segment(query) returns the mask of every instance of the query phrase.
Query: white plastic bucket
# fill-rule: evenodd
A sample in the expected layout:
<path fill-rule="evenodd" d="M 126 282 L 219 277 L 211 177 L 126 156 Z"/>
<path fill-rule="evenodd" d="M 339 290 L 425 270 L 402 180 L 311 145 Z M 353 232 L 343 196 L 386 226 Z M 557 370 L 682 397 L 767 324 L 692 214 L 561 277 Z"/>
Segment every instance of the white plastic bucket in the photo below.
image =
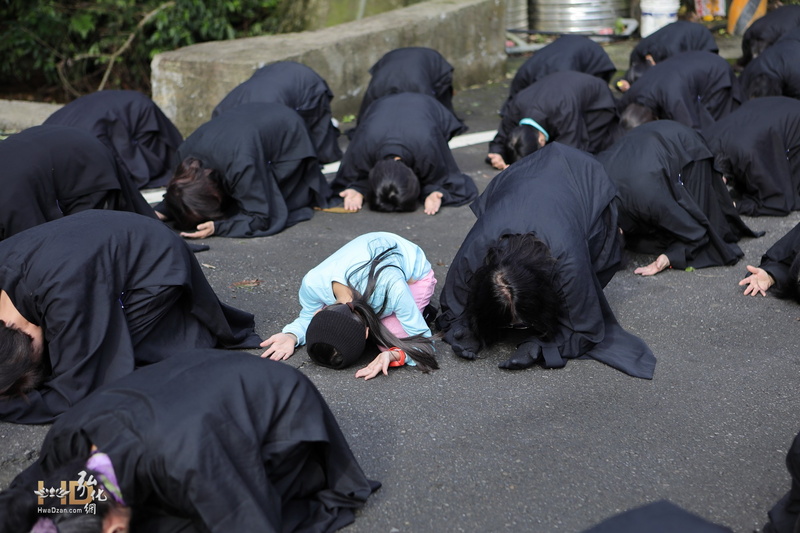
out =
<path fill-rule="evenodd" d="M 680 0 L 641 0 L 640 4 L 641 12 L 641 18 L 640 33 L 642 38 L 646 37 L 663 27 L 678 20 L 678 12 L 680 5 Z"/>

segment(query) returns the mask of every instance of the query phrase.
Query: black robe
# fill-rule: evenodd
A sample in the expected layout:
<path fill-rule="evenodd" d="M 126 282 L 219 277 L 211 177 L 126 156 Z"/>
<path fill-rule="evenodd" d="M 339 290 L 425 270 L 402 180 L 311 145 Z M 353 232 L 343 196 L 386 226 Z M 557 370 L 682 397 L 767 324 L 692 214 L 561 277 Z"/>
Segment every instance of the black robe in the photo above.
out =
<path fill-rule="evenodd" d="M 800 5 L 784 5 L 766 13 L 767 14 L 753 21 L 744 33 L 741 44 L 742 56 L 738 62 L 741 66 L 746 66 L 756 57 L 778 40 L 786 33 L 800 27 Z"/>
<path fill-rule="evenodd" d="M 89 457 L 92 444 L 110 457 L 124 503 L 133 509 L 131 532 L 331 532 L 353 522 L 354 513 L 381 484 L 366 479 L 326 402 L 308 378 L 290 366 L 248 354 L 195 350 L 182 352 L 121 379 L 90 396 L 61 417 L 46 435 L 38 461 L 18 476 L 0 497 L 0 531 L 29 531 L 24 518 L 10 515 L 11 503 L 23 498 L 34 500 L 38 482 L 64 465 Z"/>
<path fill-rule="evenodd" d="M 549 143 L 554 141 L 593 153 L 598 152 L 610 146 L 621 133 L 615 99 L 606 82 L 599 78 L 585 73 L 570 71 L 562 71 L 547 75 L 515 95 L 506 108 L 496 135 L 489 145 L 489 153 L 499 153 L 508 161 L 506 144 L 508 136 L 523 118 L 532 118 L 549 133 Z"/>
<path fill-rule="evenodd" d="M 168 182 L 177 163 L 175 152 L 183 139 L 179 131 L 150 98 L 136 91 L 106 90 L 80 97 L 52 114 L 43 124 L 72 126 L 91 132 L 109 148 L 117 160 L 122 177 L 130 179 L 139 188 L 151 188 L 164 186 Z"/>
<path fill-rule="evenodd" d="M 361 119 L 360 124 L 345 153 L 336 176 L 331 185 L 335 197 L 342 190 L 351 188 L 366 196 L 369 188 L 368 176 L 371 169 L 377 162 L 390 156 L 399 156 L 404 163 L 412 169 L 420 181 L 420 201 L 424 200 L 430 193 L 437 191 L 443 193 L 442 205 L 459 206 L 473 200 L 477 195 L 477 189 L 471 177 L 460 171 L 448 145 L 449 141 L 460 128 L 460 121 L 444 106 L 431 96 L 415 93 L 401 93 L 385 96 L 373 104 Z"/>
<path fill-rule="evenodd" d="M 162 359 L 177 347 L 198 347 L 257 348 L 261 339 L 254 332 L 254 316 L 219 302 L 193 254 L 180 237 L 158 220 L 130 213 L 101 210 L 90 210 L 31 228 L 0 243 L 0 285 L 25 319 L 43 329 L 45 344 L 45 359 L 52 370 L 43 385 L 23 398 L 0 400 L 0 420 L 21 423 L 44 423 L 52 420 L 98 387 L 132 372 L 137 366 Z"/>
<path fill-rule="evenodd" d="M 702 132 L 713 154 L 722 156 L 730 161 L 733 174 L 728 177 L 733 188 L 738 210 L 741 214 L 753 216 L 765 215 L 784 216 L 800 208 L 800 101 L 785 96 L 756 98 L 745 103 L 735 111 Z"/>
<path fill-rule="evenodd" d="M 323 164 L 341 160 L 342 152 L 338 144 L 339 130 L 331 122 L 332 114 L 330 105 L 333 95 L 325 80 L 309 67 L 293 61 L 281 61 L 258 69 L 250 78 L 233 89 L 213 110 L 212 118 L 239 105 L 253 102 L 272 103 L 280 103 L 296 111 L 303 119 L 307 127 L 319 161 Z"/>
<path fill-rule="evenodd" d="M 744 100 L 739 82 L 730 64 L 718 54 L 704 51 L 691 51 L 674 55 L 648 69 L 634 85 L 619 100 L 619 110 L 623 111 L 628 104 L 637 103 L 651 109 L 659 119 L 673 120 L 698 130 L 706 128 L 736 109 Z"/>
<path fill-rule="evenodd" d="M 453 67 L 437 50 L 423 47 L 407 47 L 393 50 L 387 53 L 369 69 L 371 77 L 360 106 L 358 120 L 360 125 L 362 117 L 373 102 L 386 95 L 409 92 L 425 94 L 434 97 L 456 117 L 452 103 L 453 89 L 452 85 Z M 467 126 L 459 120 L 460 126 L 455 134 L 467 132 Z"/>
<path fill-rule="evenodd" d="M 118 176 L 117 166 L 112 155 L 102 143 L 90 133 L 73 127 L 46 125 L 29 128 L 0 142 L 0 232 L 0 241 L 34 226 L 88 209 L 103 208 L 132 212 L 155 217 L 154 212 L 127 176 Z"/>
<path fill-rule="evenodd" d="M 764 76 L 772 80 L 780 91 L 780 95 L 800 99 L 800 40 L 788 38 L 777 41 L 747 65 L 740 77 L 740 82 L 744 93 L 747 97 L 751 97 L 755 82 L 759 76 Z"/>
<path fill-rule="evenodd" d="M 800 266 L 797 262 L 800 249 L 800 224 L 798 224 L 765 252 L 761 259 L 760 268 L 764 269 L 775 280 L 774 291 L 777 296 L 784 297 L 797 296 L 798 290 L 798 271 L 792 272 L 792 266 L 797 270 Z M 800 500 L 800 492 L 798 492 L 798 500 Z"/>
<path fill-rule="evenodd" d="M 574 71 L 587 73 L 602 79 L 608 83 L 617 69 L 601 45 L 582 35 L 563 35 L 534 53 L 532 56 L 524 62 L 515 75 L 511 83 L 508 98 L 501 111 L 502 115 L 511 98 L 522 90 L 548 74 L 560 71 Z"/>
<path fill-rule="evenodd" d="M 233 215 L 215 222 L 215 235 L 231 237 L 258 237 L 272 235 L 313 216 L 313 206 L 326 207 L 330 190 L 316 158 L 316 153 L 303 120 L 296 112 L 279 103 L 250 103 L 235 107 L 199 127 L 180 147 L 178 153 L 181 161 L 190 156 L 199 159 L 208 167 L 218 169 L 223 175 L 222 189 L 236 202 Z"/>
<path fill-rule="evenodd" d="M 704 24 L 686 21 L 676 21 L 665 26 L 639 41 L 630 54 L 629 68 L 624 77 L 632 84 L 650 67 L 645 56 L 650 55 L 656 63 L 660 62 L 673 55 L 688 51 L 706 51 L 718 54 L 719 49 L 711 32 Z"/>
<path fill-rule="evenodd" d="M 635 377 L 652 378 L 656 361 L 654 355 L 642 340 L 624 330 L 617 321 L 603 293 L 603 288 L 621 266 L 622 253 L 617 224 L 617 213 L 613 201 L 616 190 L 600 163 L 590 156 L 575 149 L 554 143 L 515 163 L 493 179 L 471 208 L 478 218 L 451 263 L 440 298 L 442 313 L 436 322 L 451 345 L 455 332 L 469 331 L 466 307 L 471 276 L 484 262 L 487 252 L 503 235 L 532 233 L 546 244 L 556 261 L 555 282 L 560 288 L 564 308 L 554 340 L 547 343 L 531 336 L 517 348 L 536 359 L 541 353 L 546 367 L 561 367 L 570 359 L 586 356 L 598 360 Z"/>
<path fill-rule="evenodd" d="M 626 245 L 641 253 L 666 254 L 672 267 L 683 269 L 735 264 L 744 254 L 735 243 L 742 235 L 755 236 L 738 215 L 721 176 L 713 171 L 713 157 L 699 133 L 677 122 L 662 120 L 642 125 L 630 131 L 609 149 L 598 156 L 618 190 L 619 224 L 625 235 Z"/>
<path fill-rule="evenodd" d="M 732 530 L 724 526 L 712 523 L 666 500 L 660 500 L 616 515 L 584 531 L 583 533 L 724 533 L 732 533 Z"/>
<path fill-rule="evenodd" d="M 800 527 L 800 433 L 794 439 L 792 445 L 787 453 L 785 463 L 791 477 L 791 488 L 773 507 L 768 513 L 769 521 L 762 529 L 762 533 L 795 533 Z"/>

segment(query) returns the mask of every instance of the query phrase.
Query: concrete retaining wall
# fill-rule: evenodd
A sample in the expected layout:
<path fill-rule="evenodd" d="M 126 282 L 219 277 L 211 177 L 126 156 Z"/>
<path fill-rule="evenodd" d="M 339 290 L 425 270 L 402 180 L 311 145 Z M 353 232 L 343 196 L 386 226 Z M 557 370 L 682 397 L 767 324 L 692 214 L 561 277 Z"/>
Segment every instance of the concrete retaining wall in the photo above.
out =
<path fill-rule="evenodd" d="M 426 46 L 436 49 L 455 67 L 454 84 L 456 89 L 500 79 L 505 73 L 504 0 L 431 0 L 405 8 L 317 31 L 204 43 L 156 55 L 152 63 L 152 98 L 185 136 L 209 119 L 216 104 L 233 88 L 250 77 L 257 68 L 282 60 L 292 60 L 308 65 L 326 80 L 334 93 L 333 112 L 338 117 L 356 112 L 369 79 L 368 69 L 385 53 L 395 48 L 409 46 Z"/>

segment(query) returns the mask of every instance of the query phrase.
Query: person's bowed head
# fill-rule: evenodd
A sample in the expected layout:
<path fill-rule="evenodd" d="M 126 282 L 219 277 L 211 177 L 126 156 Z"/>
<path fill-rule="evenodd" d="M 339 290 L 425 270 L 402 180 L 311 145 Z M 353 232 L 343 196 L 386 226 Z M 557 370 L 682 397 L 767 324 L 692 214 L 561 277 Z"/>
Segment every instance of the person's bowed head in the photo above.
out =
<path fill-rule="evenodd" d="M 509 133 L 505 149 L 505 154 L 489 153 L 487 158 L 489 163 L 495 168 L 499 170 L 503 170 L 515 162 L 535 152 L 546 145 L 548 138 L 538 125 L 533 126 L 523 121 Z"/>
<path fill-rule="evenodd" d="M 167 213 L 156 212 L 161 220 L 171 220 L 184 238 L 204 238 L 214 234 L 214 221 L 224 219 L 231 202 L 230 196 L 225 193 L 222 187 L 222 178 L 219 170 L 206 167 L 202 161 L 196 158 L 188 157 L 181 162 L 169 183 L 164 198 L 164 203 Z"/>
<path fill-rule="evenodd" d="M 335 304 L 318 311 L 310 323 L 306 333 L 307 351 L 311 359 L 316 363 L 322 366 L 334 369 L 342 369 L 353 365 L 361 359 L 366 347 L 366 342 L 369 332 L 367 327 L 351 307 L 346 304 Z"/>
<path fill-rule="evenodd" d="M 515 329 L 524 329 L 529 336 L 545 341 L 551 340 L 558 330 L 561 299 L 554 278 L 554 260 L 546 244 L 531 234 L 505 236 L 499 244 L 488 251 L 484 265 L 475 272 L 470 281 L 470 290 L 466 306 L 469 328 L 451 328 L 445 338 L 459 357 L 473 359 L 481 348 L 492 344 L 500 338 L 503 332 Z M 536 362 L 525 350 L 519 350 L 512 358 L 500 364 L 501 369 L 519 369 L 531 367 Z"/>
<path fill-rule="evenodd" d="M 394 157 L 378 161 L 370 170 L 368 177 L 367 201 L 372 211 L 385 212 L 412 212 L 417 209 L 421 188 L 419 179 L 412 169 L 399 158 Z M 344 200 L 344 208 L 351 211 L 358 211 L 363 205 L 364 195 L 353 189 L 346 189 L 339 194 Z M 435 191 L 426 196 L 424 203 L 424 212 L 429 215 L 433 215 L 438 212 L 442 204 L 443 193 Z"/>

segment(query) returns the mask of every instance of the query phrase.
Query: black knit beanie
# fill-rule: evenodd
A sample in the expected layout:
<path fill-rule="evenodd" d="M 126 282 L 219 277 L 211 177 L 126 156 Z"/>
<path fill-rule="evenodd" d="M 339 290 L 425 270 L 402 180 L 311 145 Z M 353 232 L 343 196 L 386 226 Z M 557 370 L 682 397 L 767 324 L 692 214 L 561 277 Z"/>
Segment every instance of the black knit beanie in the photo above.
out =
<path fill-rule="evenodd" d="M 357 362 L 363 354 L 366 344 L 366 328 L 362 322 L 353 316 L 353 312 L 348 305 L 341 304 L 325 308 L 314 315 L 307 329 L 306 336 L 306 342 L 309 355 L 314 362 L 323 366 L 339 369 L 347 367 Z M 312 347 L 318 343 L 330 345 L 341 355 L 341 362 L 335 364 L 314 356 Z"/>

